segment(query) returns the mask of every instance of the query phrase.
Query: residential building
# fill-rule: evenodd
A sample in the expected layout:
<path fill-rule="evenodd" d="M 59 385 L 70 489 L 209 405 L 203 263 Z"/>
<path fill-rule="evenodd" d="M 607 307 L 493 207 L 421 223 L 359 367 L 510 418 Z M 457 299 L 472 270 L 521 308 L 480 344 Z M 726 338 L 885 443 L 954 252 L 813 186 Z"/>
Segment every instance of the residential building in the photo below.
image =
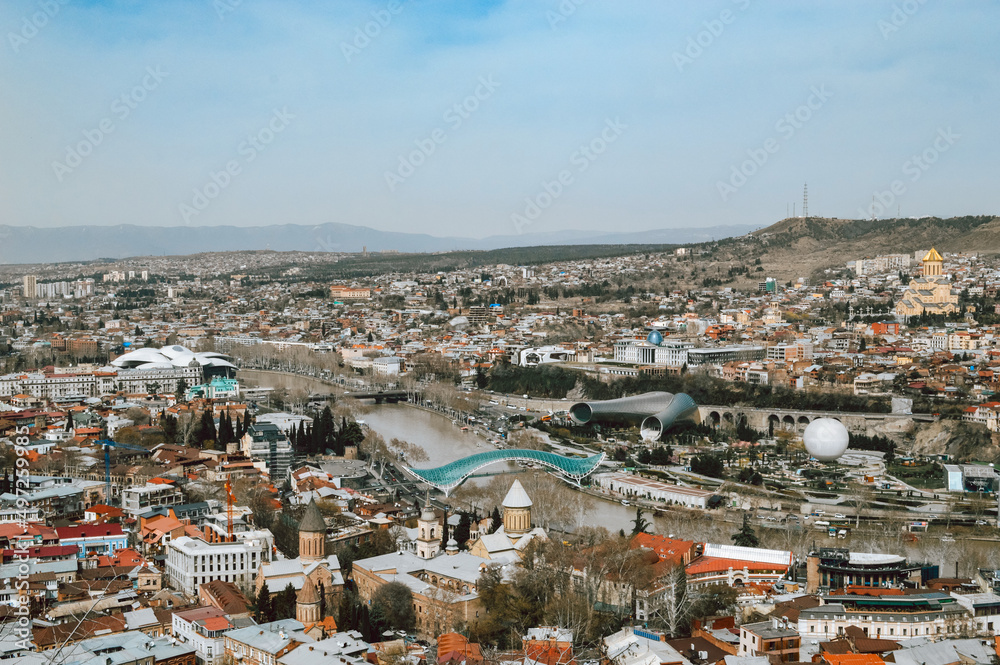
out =
<path fill-rule="evenodd" d="M 234 542 L 209 543 L 202 539 L 185 536 L 171 540 L 167 547 L 167 573 L 170 586 L 190 596 L 197 595 L 199 586 L 214 580 L 221 580 L 242 585 L 251 585 L 261 564 L 271 561 L 271 540 L 269 531 L 243 533 L 248 536 Z"/>
<path fill-rule="evenodd" d="M 787 622 L 777 619 L 773 620 L 740 625 L 739 651 L 738 656 L 767 656 L 771 663 L 790 662 L 799 662 L 800 637 L 795 627 L 789 629 Z"/>

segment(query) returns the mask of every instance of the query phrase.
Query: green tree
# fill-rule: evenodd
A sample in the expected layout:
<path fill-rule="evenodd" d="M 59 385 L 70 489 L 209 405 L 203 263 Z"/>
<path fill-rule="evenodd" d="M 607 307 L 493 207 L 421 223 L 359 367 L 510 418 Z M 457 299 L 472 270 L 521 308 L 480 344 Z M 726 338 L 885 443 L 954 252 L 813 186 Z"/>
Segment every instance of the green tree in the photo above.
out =
<path fill-rule="evenodd" d="M 466 512 L 462 512 L 460 515 L 460 519 L 458 524 L 455 528 L 454 537 L 460 548 L 464 549 L 466 544 L 470 538 L 471 525 L 472 519 L 470 515 Z"/>
<path fill-rule="evenodd" d="M 202 411 L 200 425 L 197 437 L 197 442 L 204 446 L 210 441 L 214 443 L 218 438 L 214 418 L 210 407 Z"/>
<path fill-rule="evenodd" d="M 650 525 L 650 522 L 643 516 L 643 512 L 641 508 L 637 507 L 636 510 L 636 516 L 633 522 L 632 536 L 646 532 Z"/>
<path fill-rule="evenodd" d="M 276 620 L 275 610 L 271 596 L 266 581 L 262 585 L 257 597 L 255 619 L 259 623 L 266 623 Z"/>
<path fill-rule="evenodd" d="M 400 582 L 390 582 L 379 587 L 372 596 L 372 614 L 377 624 L 384 629 L 410 631 L 415 625 L 416 619 L 413 607 L 412 593 L 409 587 Z"/>
<path fill-rule="evenodd" d="M 275 596 L 274 601 L 274 613 L 277 620 L 294 618 L 296 607 L 296 592 L 291 583 L 288 583 L 284 589 Z"/>
<path fill-rule="evenodd" d="M 492 533 L 496 531 L 502 524 L 502 518 L 498 507 L 495 506 L 490 516 L 491 521 L 490 528 Z"/>
<path fill-rule="evenodd" d="M 716 478 L 724 478 L 724 465 L 722 457 L 716 454 L 706 453 L 704 454 L 695 456 L 692 460 L 691 465 L 692 472 L 703 475 Z"/>
<path fill-rule="evenodd" d="M 740 529 L 735 533 L 731 537 L 735 545 L 743 547 L 750 547 L 755 548 L 760 546 L 760 542 L 758 537 L 750 524 L 749 517 L 746 513 L 744 513 L 742 525 Z"/>

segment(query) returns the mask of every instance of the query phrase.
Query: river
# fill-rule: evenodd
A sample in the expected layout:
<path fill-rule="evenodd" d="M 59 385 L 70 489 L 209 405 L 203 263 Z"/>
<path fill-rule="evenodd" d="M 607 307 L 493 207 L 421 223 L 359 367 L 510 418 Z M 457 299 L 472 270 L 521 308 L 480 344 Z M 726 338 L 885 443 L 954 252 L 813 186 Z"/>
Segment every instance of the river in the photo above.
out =
<path fill-rule="evenodd" d="M 423 447 L 429 459 L 418 466 L 426 468 L 442 465 L 462 457 L 493 449 L 471 430 L 464 432 L 445 415 L 404 404 L 372 405 L 360 418 L 386 439 L 399 438 Z M 944 543 L 922 537 L 919 543 L 910 542 L 892 547 L 903 549 L 910 560 L 940 563 L 947 567 L 941 570 L 953 571 L 955 560 L 968 558 L 965 574 L 972 574 L 978 565 L 1000 566 L 1000 553 L 993 542 Z M 675 534 L 678 538 L 727 543 L 743 515 L 716 511 L 703 514 L 704 520 L 694 519 L 691 512 L 673 513 L 669 511 L 664 519 L 655 519 L 647 513 L 646 517 L 653 523 L 653 531 L 662 535 Z M 603 499 L 578 492 L 573 495 L 580 506 L 575 523 L 558 526 L 572 532 L 583 525 L 606 527 L 610 532 L 630 531 L 636 508 L 621 505 L 618 501 Z M 279 387 L 289 390 L 306 390 L 311 393 L 326 394 L 331 392 L 331 385 L 318 379 L 283 373 L 242 370 L 239 378 L 248 385 Z M 862 544 L 836 539 L 827 539 L 821 532 L 810 530 L 805 533 L 806 540 L 827 546 L 857 546 L 860 552 L 868 549 Z M 802 549 L 772 537 L 785 534 L 785 528 L 778 530 L 768 529 L 772 547 Z M 473 478 L 466 482 L 487 482 L 482 478 Z"/>
<path fill-rule="evenodd" d="M 445 415 L 401 403 L 374 405 L 360 417 L 370 428 L 387 440 L 398 438 L 420 446 L 427 453 L 428 461 L 418 466 L 427 468 L 439 466 L 464 457 L 494 449 L 471 430 L 464 432 Z M 585 525 L 603 526 L 614 532 L 624 528 L 628 532 L 635 515 L 635 509 L 623 506 L 618 501 L 604 500 L 578 492 L 577 496 L 581 509 L 577 523 L 562 525 L 570 531 Z M 331 385 L 314 378 L 275 372 L 241 370 L 240 379 L 249 385 L 279 387 L 288 390 L 306 390 L 312 393 L 325 394 L 331 391 Z M 486 482 L 477 477 L 466 482 Z"/>

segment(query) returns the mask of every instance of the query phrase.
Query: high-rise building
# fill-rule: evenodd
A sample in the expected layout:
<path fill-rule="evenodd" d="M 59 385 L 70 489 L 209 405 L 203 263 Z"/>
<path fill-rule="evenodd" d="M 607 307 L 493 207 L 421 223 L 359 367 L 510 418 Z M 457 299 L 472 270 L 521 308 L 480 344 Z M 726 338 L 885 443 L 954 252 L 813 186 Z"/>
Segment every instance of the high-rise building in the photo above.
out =
<path fill-rule="evenodd" d="M 37 289 L 37 277 L 34 275 L 24 275 L 23 280 L 23 293 L 25 298 L 35 298 Z"/>

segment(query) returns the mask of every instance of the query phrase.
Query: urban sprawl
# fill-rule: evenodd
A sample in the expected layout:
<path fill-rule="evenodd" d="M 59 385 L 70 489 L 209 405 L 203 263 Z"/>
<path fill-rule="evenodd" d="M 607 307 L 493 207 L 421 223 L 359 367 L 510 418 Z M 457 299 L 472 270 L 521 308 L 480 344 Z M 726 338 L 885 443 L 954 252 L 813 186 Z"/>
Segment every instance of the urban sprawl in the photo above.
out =
<path fill-rule="evenodd" d="M 94 665 L 339 665 L 503 662 L 548 665 L 993 664 L 1000 656 L 1000 522 L 997 514 L 1000 452 L 1000 259 L 935 250 L 845 259 L 840 265 L 792 280 L 771 277 L 752 255 L 725 271 L 698 269 L 708 248 L 694 247 L 436 270 L 390 268 L 393 255 L 255 252 L 0 268 L 0 661 Z M 422 265 L 399 253 L 399 265 Z"/>

